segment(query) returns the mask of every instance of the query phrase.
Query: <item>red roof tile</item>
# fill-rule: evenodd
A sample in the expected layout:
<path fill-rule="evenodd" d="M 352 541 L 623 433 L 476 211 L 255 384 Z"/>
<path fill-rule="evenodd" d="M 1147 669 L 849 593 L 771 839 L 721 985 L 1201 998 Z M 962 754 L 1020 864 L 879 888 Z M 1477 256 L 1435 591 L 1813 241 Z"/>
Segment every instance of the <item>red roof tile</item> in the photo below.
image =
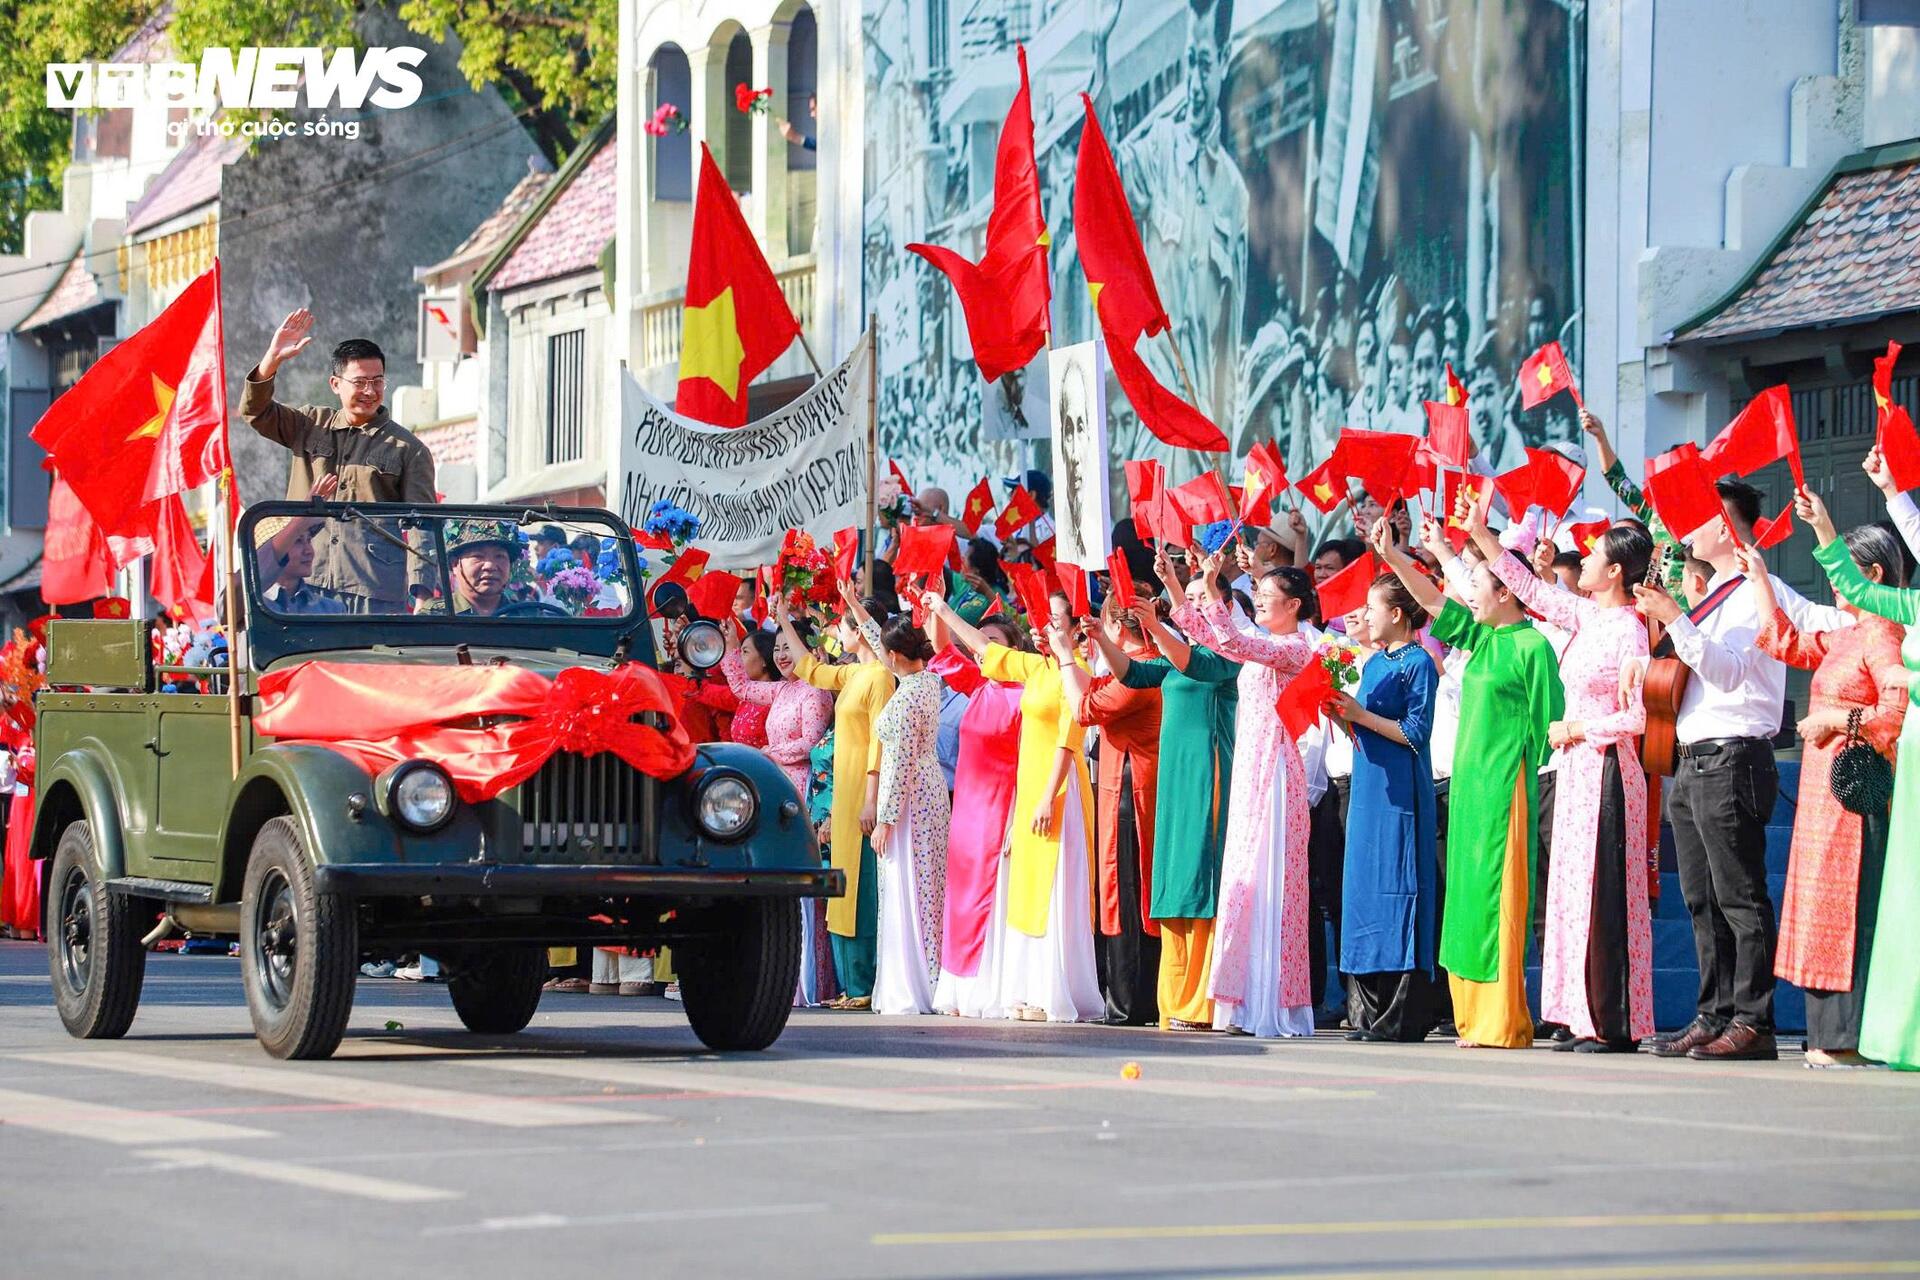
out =
<path fill-rule="evenodd" d="M 29 330 L 78 313 L 104 301 L 97 279 L 86 265 L 86 252 L 83 247 L 69 262 L 52 289 L 31 314 L 16 326 L 17 331 Z"/>
<path fill-rule="evenodd" d="M 1839 174 L 1814 210 L 1786 237 L 1741 291 L 1706 321 L 1677 335 L 1687 339 L 1722 339 L 1783 330 L 1870 320 L 1884 314 L 1920 310 L 1920 159 Z"/>
<path fill-rule="evenodd" d="M 576 172 L 568 186 L 554 198 L 509 257 L 486 283 L 488 290 L 500 291 L 596 268 L 602 251 L 616 232 L 617 206 L 615 134 L 609 134 L 607 142 Z"/>
<path fill-rule="evenodd" d="M 225 138 L 217 134 L 192 136 L 129 210 L 126 230 L 129 235 L 137 235 L 200 206 L 212 203 L 219 198 L 224 168 L 244 152 L 247 142 L 239 137 Z"/>

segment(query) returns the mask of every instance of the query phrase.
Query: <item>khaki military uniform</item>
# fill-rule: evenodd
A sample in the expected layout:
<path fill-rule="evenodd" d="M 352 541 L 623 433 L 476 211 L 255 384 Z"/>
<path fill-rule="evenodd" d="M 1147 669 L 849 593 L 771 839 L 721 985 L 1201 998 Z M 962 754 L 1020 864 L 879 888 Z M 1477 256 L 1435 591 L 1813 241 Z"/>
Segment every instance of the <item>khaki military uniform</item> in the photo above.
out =
<path fill-rule="evenodd" d="M 239 407 L 240 416 L 259 434 L 293 451 L 286 496 L 289 501 L 307 500 L 318 480 L 329 474 L 340 476 L 335 502 L 435 502 L 434 463 L 430 451 L 418 438 L 394 422 L 382 407 L 371 422 L 356 427 L 338 407 L 284 405 L 274 399 L 274 378 L 259 378 L 257 366 L 247 375 Z M 437 579 L 429 540 L 412 533 L 406 539 L 429 557 L 421 560 L 373 530 L 350 522 L 333 521 L 314 539 L 315 565 L 308 582 L 361 612 L 410 613 L 409 586 L 435 587 Z"/>

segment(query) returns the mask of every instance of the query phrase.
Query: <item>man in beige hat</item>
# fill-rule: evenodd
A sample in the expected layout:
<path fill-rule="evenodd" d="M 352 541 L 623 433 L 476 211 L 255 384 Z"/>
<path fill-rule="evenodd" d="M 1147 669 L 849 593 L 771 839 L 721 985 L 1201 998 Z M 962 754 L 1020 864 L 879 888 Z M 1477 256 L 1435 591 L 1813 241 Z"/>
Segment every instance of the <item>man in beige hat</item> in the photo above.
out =
<path fill-rule="evenodd" d="M 254 527 L 255 547 L 259 562 L 259 579 L 263 584 L 262 601 L 269 609 L 282 614 L 344 614 L 348 611 L 343 604 L 316 591 L 307 580 L 315 561 L 314 538 L 327 528 L 327 520 L 279 516 L 262 519 Z"/>

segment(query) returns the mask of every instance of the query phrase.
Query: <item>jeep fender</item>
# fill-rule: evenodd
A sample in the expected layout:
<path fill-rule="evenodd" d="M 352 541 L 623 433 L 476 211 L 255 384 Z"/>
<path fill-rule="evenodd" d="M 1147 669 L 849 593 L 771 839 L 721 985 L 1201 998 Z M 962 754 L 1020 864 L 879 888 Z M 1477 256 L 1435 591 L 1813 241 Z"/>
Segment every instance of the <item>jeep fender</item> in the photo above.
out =
<path fill-rule="evenodd" d="M 100 754 L 83 746 L 68 751 L 37 774 L 34 790 L 36 794 L 30 856 L 36 859 L 50 859 L 63 829 L 74 820 L 86 820 L 90 826 L 99 875 L 105 880 L 125 875 L 125 847 L 112 770 Z"/>
<path fill-rule="evenodd" d="M 820 866 L 819 848 L 803 802 L 783 768 L 760 751 L 737 743 L 701 743 L 689 773 L 664 785 L 659 837 L 660 864 L 750 868 L 764 870 L 814 870 Z M 705 773 L 716 768 L 740 773 L 753 785 L 760 799 L 759 819 L 751 835 L 735 843 L 721 843 L 705 836 L 696 825 L 693 810 L 695 788 Z"/>
<path fill-rule="evenodd" d="M 266 822 L 282 814 L 293 817 L 309 857 L 316 861 L 391 861 L 395 834 L 373 806 L 371 778 L 349 758 L 324 746 L 278 743 L 252 752 L 232 790 L 233 798 L 220 834 L 221 870 L 215 888 L 215 901 L 236 901 L 255 836 Z M 349 817 L 346 798 L 357 792 L 368 799 L 360 820 Z"/>

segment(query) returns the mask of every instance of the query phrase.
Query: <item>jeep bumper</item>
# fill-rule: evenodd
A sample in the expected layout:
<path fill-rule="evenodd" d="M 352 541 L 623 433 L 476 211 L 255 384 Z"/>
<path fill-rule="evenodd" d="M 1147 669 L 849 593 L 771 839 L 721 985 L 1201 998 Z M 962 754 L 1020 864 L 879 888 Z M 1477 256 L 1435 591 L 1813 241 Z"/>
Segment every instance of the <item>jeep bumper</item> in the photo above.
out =
<path fill-rule="evenodd" d="M 407 864 L 324 864 L 314 869 L 317 890 L 353 898 L 446 896 L 459 897 L 766 897 L 771 898 L 842 897 L 846 890 L 844 871 L 827 868 L 812 870 L 662 868 L 608 865 L 567 866 L 495 864 Z"/>

